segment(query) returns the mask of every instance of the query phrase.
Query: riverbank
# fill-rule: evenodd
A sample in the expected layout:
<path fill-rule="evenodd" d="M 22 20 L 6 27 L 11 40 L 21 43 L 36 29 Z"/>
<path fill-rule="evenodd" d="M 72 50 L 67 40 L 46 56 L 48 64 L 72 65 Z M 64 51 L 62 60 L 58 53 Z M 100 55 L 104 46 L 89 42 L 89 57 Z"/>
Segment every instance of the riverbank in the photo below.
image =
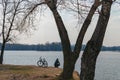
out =
<path fill-rule="evenodd" d="M 59 76 L 62 71 L 63 70 L 59 68 L 49 67 L 45 68 L 34 66 L 29 66 L 15 65 L 0 65 L 0 80 L 56 80 L 57 76 Z M 75 73 L 73 75 L 75 80 L 79 80 L 79 76 L 77 72 L 73 72 Z"/>

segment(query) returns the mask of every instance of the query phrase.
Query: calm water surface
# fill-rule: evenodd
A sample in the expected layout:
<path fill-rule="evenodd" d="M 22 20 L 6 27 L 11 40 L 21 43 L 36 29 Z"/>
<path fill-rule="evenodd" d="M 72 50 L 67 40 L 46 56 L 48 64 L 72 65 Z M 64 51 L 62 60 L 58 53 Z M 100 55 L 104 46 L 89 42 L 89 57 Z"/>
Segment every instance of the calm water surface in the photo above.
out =
<path fill-rule="evenodd" d="M 57 58 L 59 58 L 61 65 L 60 67 L 62 68 L 63 66 L 63 57 L 62 52 L 51 52 L 53 51 L 48 52 L 34 51 L 5 51 L 4 60 L 4 64 L 8 64 L 23 65 L 37 65 L 36 63 L 38 60 L 40 56 L 41 56 L 47 60 L 48 61 L 48 65 L 51 66 L 53 66 L 56 59 Z M 96 71 L 95 80 L 120 80 L 120 52 L 101 52 L 99 56 L 98 57 L 96 67 Z M 75 71 L 76 69 L 79 73 L 80 71 L 80 58 L 79 58 L 76 64 Z M 81 55 L 80 56 L 81 58 Z"/>

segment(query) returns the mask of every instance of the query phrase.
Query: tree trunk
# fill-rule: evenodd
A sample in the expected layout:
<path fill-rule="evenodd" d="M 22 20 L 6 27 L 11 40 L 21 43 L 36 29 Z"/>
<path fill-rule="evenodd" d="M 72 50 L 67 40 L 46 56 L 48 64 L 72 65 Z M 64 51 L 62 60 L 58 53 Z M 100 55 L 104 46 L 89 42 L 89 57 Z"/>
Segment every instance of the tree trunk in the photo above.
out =
<path fill-rule="evenodd" d="M 102 3 L 102 7 L 98 22 L 96 26 L 96 28 L 92 36 L 92 37 L 88 42 L 84 52 L 82 56 L 81 63 L 81 67 L 80 80 L 94 80 L 95 71 L 96 61 L 97 58 L 101 49 L 101 48 L 103 41 L 106 29 L 109 19 L 110 13 L 112 2 L 112 0 L 103 0 Z"/>
<path fill-rule="evenodd" d="M 89 41 L 86 47 L 81 60 L 81 69 L 80 80 L 94 80 L 95 70 L 96 60 L 100 50 L 98 50 L 96 45 L 94 44 L 97 44 L 93 41 Z"/>
<path fill-rule="evenodd" d="M 3 58 L 5 46 L 5 42 L 4 41 L 1 47 L 1 51 L 0 58 L 0 64 L 3 64 Z"/>
<path fill-rule="evenodd" d="M 58 12 L 57 11 L 56 9 L 54 12 L 53 10 L 53 14 L 57 25 L 58 30 L 61 40 L 63 51 L 64 58 L 63 71 L 60 76 L 59 79 L 60 80 L 70 80 L 74 77 L 72 76 L 73 74 L 75 63 L 78 57 L 75 57 L 71 50 L 70 42 L 68 37 L 67 30 L 65 28 L 64 23 L 63 23 L 61 18 Z"/>
<path fill-rule="evenodd" d="M 69 80 L 73 79 L 73 73 L 75 66 L 75 65 L 77 59 L 74 54 L 74 53 L 71 52 L 70 54 L 65 53 L 68 55 L 64 56 L 64 62 L 63 71 L 59 78 L 59 80 Z"/>
<path fill-rule="evenodd" d="M 53 1 L 55 0 L 45 0 L 48 6 L 52 12 L 56 23 L 57 27 L 60 37 L 62 45 L 63 50 L 64 62 L 63 67 L 63 71 L 59 77 L 60 80 L 70 80 L 74 77 L 72 76 L 73 74 L 75 63 L 77 59 L 74 59 L 77 57 L 74 57 L 72 52 L 71 49 L 70 41 L 68 36 L 67 31 L 64 24 L 62 19 L 58 11 L 57 12 L 56 2 Z"/>

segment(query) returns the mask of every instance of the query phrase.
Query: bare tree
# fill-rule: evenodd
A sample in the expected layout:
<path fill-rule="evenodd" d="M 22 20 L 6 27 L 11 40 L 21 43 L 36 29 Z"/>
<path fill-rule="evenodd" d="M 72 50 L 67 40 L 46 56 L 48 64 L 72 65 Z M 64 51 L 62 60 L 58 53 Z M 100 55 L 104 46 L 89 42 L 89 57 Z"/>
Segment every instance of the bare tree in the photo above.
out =
<path fill-rule="evenodd" d="M 34 26 L 32 25 L 33 21 L 34 20 L 32 20 L 34 16 L 30 16 L 25 19 L 24 18 L 27 14 L 25 13 L 29 12 L 32 6 L 33 5 L 35 5 L 28 0 L 1 0 L 0 3 L 0 7 L 2 11 L 1 10 L 2 14 L 1 12 L 2 19 L 1 17 L 1 22 L 0 26 L 2 30 L 2 32 L 0 32 L 2 37 L 2 42 L 1 51 L 0 60 L 0 64 L 4 63 L 3 62 L 3 57 L 5 46 L 6 43 L 10 41 L 14 41 L 16 37 L 17 36 L 22 32 L 28 30 L 28 26 L 30 27 Z"/>
<path fill-rule="evenodd" d="M 86 32 L 88 28 L 90 23 L 91 23 L 92 19 L 93 16 L 100 5 L 102 6 L 101 9 L 101 11 L 98 10 L 99 15 L 99 19 L 92 37 L 88 43 L 83 54 L 82 59 L 81 68 L 81 72 L 80 76 L 81 80 L 92 80 L 94 79 L 95 69 L 96 60 L 101 48 L 103 41 L 104 36 L 109 19 L 110 14 L 111 6 L 113 2 L 112 0 L 90 0 L 88 1 L 92 1 L 93 5 L 91 6 L 81 5 L 81 2 L 78 2 L 81 0 L 49 0 L 45 0 L 44 4 L 48 4 L 47 5 L 50 9 L 52 12 L 57 26 L 61 41 L 62 45 L 63 51 L 64 62 L 63 71 L 59 77 L 59 80 L 69 80 L 73 78 L 74 77 L 72 77 L 76 61 L 78 59 L 82 45 L 83 40 Z M 79 20 L 81 16 L 82 18 L 82 12 L 81 14 L 80 6 L 87 7 L 89 7 L 90 10 L 86 10 L 88 11 L 88 13 L 86 17 L 85 20 L 82 25 L 82 27 L 79 34 L 76 42 L 75 47 L 73 51 L 71 50 L 71 46 L 67 31 L 61 16 L 60 15 L 58 11 L 58 6 L 60 6 L 62 5 L 66 6 L 63 8 L 66 8 L 75 12 L 77 12 L 78 16 L 78 18 Z M 65 3 L 68 1 L 67 6 Z M 32 9 L 31 12 L 35 10 L 33 9 Z M 69 2 L 71 3 L 70 5 L 68 4 Z M 37 7 L 36 5 L 35 8 Z"/>
<path fill-rule="evenodd" d="M 54 2 L 58 0 L 45 0 L 48 6 L 53 13 L 57 26 L 58 30 L 61 40 L 63 49 L 64 61 L 64 65 L 62 74 L 60 76 L 60 80 L 68 80 L 72 79 L 72 77 L 76 61 L 78 59 L 80 52 L 82 44 L 83 39 L 87 29 L 90 23 L 93 16 L 93 15 L 100 4 L 100 1 L 99 0 L 95 0 L 95 1 L 88 14 L 88 15 L 85 20 L 80 31 L 79 35 L 77 39 L 77 42 L 76 42 L 74 50 L 72 52 L 70 42 L 68 36 L 67 31 L 60 15 L 58 11 L 57 10 L 56 4 L 58 3 Z M 78 2 L 77 4 L 79 5 Z"/>
<path fill-rule="evenodd" d="M 40 3 L 35 5 L 28 14 L 27 16 L 29 16 L 30 13 L 34 11 L 34 9 L 38 7 L 39 5 L 40 4 L 47 4 L 48 8 L 49 7 L 53 14 L 58 30 L 61 40 L 63 50 L 64 64 L 63 71 L 59 77 L 60 80 L 69 80 L 73 78 L 73 73 L 76 61 L 78 59 L 80 52 L 82 44 L 83 39 L 88 27 L 91 22 L 93 16 L 96 11 L 96 10 L 101 3 L 99 0 L 95 0 L 84 22 L 80 31 L 78 38 L 76 42 L 75 47 L 73 51 L 71 50 L 71 46 L 67 31 L 64 24 L 62 19 L 57 9 L 58 9 L 58 6 L 62 3 L 66 4 L 65 3 L 65 1 L 63 0 L 64 1 L 60 0 L 61 1 L 55 0 L 45 0 L 45 2 Z M 72 8 L 70 4 L 69 9 L 74 10 L 72 11 L 77 12 L 77 14 L 81 16 L 80 9 L 79 11 L 80 4 L 78 0 L 76 2 L 78 3 L 76 3 L 72 0 L 69 1 L 72 3 L 72 4 L 76 9 L 77 10 L 73 9 Z M 82 4 L 81 6 L 83 6 Z M 86 7 L 85 5 L 84 7 Z"/>

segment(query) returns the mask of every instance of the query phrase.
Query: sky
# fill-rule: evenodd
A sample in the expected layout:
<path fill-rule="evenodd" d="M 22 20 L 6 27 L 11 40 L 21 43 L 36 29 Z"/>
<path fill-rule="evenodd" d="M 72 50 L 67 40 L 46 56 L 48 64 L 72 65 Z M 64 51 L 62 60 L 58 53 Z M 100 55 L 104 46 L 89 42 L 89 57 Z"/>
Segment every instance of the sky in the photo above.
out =
<path fill-rule="evenodd" d="M 31 31 L 31 33 L 29 34 L 21 34 L 16 41 L 17 43 L 26 44 L 44 44 L 48 42 L 50 43 L 53 42 L 60 42 L 60 38 L 58 32 L 55 21 L 54 20 L 53 16 L 51 12 L 51 11 L 48 10 L 41 15 L 43 16 L 39 16 L 38 14 L 35 24 L 36 22 L 36 30 Z M 120 6 L 117 5 L 112 7 L 111 15 L 107 29 L 104 40 L 103 45 L 108 46 L 120 46 L 120 36 L 119 38 L 120 32 Z M 65 25 L 68 32 L 71 43 L 71 44 L 75 44 L 76 40 L 78 36 L 79 31 L 81 27 L 77 26 L 76 28 L 76 18 L 71 15 L 70 13 L 65 12 L 60 14 L 63 20 Z M 98 15 L 94 16 L 93 20 L 88 29 L 84 39 L 83 44 L 86 44 L 87 42 L 90 38 L 94 30 L 96 22 Z"/>

